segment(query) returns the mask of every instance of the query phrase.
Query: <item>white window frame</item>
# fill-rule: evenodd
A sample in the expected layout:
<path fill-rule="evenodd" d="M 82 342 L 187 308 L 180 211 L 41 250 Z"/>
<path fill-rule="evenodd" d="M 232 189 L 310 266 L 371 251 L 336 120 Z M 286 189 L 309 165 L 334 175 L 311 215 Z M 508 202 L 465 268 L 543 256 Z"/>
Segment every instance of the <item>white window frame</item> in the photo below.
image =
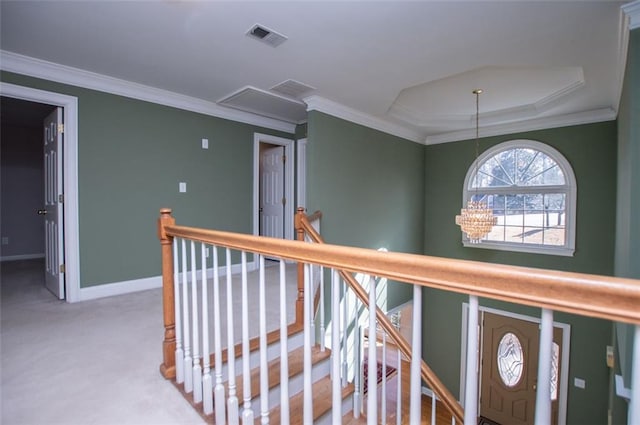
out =
<path fill-rule="evenodd" d="M 533 149 L 544 153 L 556 162 L 563 172 L 565 179 L 565 185 L 547 186 L 518 186 L 515 193 L 524 194 L 565 193 L 565 244 L 560 246 L 526 243 L 518 243 L 502 241 L 493 241 L 483 240 L 478 244 L 471 243 L 463 231 L 462 238 L 463 246 L 468 247 L 520 252 L 566 256 L 573 256 L 575 251 L 576 206 L 577 198 L 577 186 L 572 167 L 567 160 L 559 151 L 548 145 L 534 140 L 522 139 L 515 139 L 498 144 L 481 153 L 467 171 L 464 183 L 463 198 L 463 205 L 466 205 L 471 196 L 478 194 L 514 194 L 514 187 L 493 187 L 489 189 L 483 188 L 477 189 L 470 187 L 477 171 L 483 163 L 500 152 L 512 149 L 521 148 Z"/>

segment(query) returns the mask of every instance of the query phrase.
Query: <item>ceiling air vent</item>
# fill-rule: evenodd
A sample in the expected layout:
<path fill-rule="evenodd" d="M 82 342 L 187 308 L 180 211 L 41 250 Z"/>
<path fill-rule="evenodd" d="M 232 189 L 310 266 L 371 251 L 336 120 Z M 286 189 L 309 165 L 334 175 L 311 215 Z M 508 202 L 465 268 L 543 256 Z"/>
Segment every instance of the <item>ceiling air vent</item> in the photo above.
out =
<path fill-rule="evenodd" d="M 270 29 L 259 24 L 255 24 L 247 31 L 246 35 L 261 41 L 273 47 L 277 47 L 278 46 L 288 39 L 287 37 Z"/>
<path fill-rule="evenodd" d="M 280 93 L 293 98 L 300 99 L 305 95 L 315 90 L 315 88 L 295 80 L 290 79 L 280 83 L 276 85 L 271 88 L 272 91 Z"/>

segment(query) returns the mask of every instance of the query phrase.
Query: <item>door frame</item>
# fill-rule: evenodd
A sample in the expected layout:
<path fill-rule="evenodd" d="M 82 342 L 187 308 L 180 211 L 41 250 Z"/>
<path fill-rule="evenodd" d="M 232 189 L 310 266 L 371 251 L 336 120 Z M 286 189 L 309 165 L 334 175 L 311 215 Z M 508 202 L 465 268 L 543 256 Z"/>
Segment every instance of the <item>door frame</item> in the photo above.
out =
<path fill-rule="evenodd" d="M 566 323 L 554 321 L 553 327 L 562 329 L 562 355 L 560 361 L 560 367 L 561 371 L 559 379 L 558 398 L 558 425 L 566 425 L 567 411 L 569 376 L 570 342 L 571 326 Z M 466 358 L 467 336 L 468 332 L 467 321 L 469 304 L 465 302 L 462 306 L 461 342 L 460 381 L 460 401 L 463 406 L 465 402 L 466 376 Z M 486 312 L 501 316 L 541 324 L 541 318 L 483 306 L 479 306 L 479 312 Z M 478 382 L 478 407 L 480 406 L 481 380 L 479 377 Z M 480 375 L 481 371 L 480 352 L 479 355 L 478 372 Z M 481 338 L 481 324 L 479 324 L 478 334 L 478 338 Z M 480 343 L 477 350 L 481 350 Z"/>
<path fill-rule="evenodd" d="M 77 97 L 62 94 L 8 83 L 0 82 L 0 95 L 23 100 L 48 104 L 63 108 L 64 135 L 63 156 L 63 170 L 57 170 L 63 174 L 63 191 L 64 195 L 63 212 L 63 229 L 65 268 L 64 278 L 65 282 L 65 300 L 70 303 L 80 301 L 79 245 L 78 194 L 78 105 Z"/>
<path fill-rule="evenodd" d="M 293 205 L 295 201 L 294 194 L 294 140 L 261 133 L 254 133 L 253 177 L 253 235 L 259 235 L 259 221 L 260 169 L 259 165 L 260 157 L 260 143 L 275 145 L 284 146 L 286 160 L 284 168 L 285 179 L 283 192 L 286 199 L 284 211 L 284 239 L 294 240 L 294 214 L 295 206 Z"/>

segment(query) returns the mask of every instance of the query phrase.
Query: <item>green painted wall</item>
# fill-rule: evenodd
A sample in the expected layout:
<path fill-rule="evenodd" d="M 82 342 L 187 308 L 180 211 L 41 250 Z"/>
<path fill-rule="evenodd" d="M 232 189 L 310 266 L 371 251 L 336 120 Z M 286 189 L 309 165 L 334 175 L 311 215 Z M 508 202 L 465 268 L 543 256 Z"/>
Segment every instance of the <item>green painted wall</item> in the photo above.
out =
<path fill-rule="evenodd" d="M 249 125 L 128 98 L 3 72 L 2 81 L 78 97 L 78 160 L 80 271 L 81 287 L 85 287 L 160 275 L 159 245 L 156 233 L 156 218 L 161 207 L 172 207 L 178 223 L 246 233 L 252 233 L 253 149 L 253 132 L 260 132 L 291 138 L 291 135 Z M 178 182 L 187 182 L 187 193 L 178 193 Z M 201 138 L 209 138 L 209 150 L 201 150 Z"/>
<path fill-rule="evenodd" d="M 626 70 L 618 117 L 618 147 L 617 218 L 615 260 L 615 275 L 625 277 L 640 278 L 640 242 L 637 237 L 640 233 L 640 190 L 640 122 L 638 118 L 640 114 L 640 28 L 630 32 Z M 618 354 L 616 372 L 624 377 L 626 387 L 630 386 L 632 366 L 633 331 L 632 325 L 616 324 L 615 328 L 618 344 L 616 348 Z M 626 404 L 616 397 L 612 407 L 615 423 L 626 423 Z"/>
<path fill-rule="evenodd" d="M 321 229 L 326 241 L 330 243 L 377 249 L 384 247 L 391 251 L 418 253 L 422 252 L 424 193 L 424 146 L 315 111 L 310 111 L 308 122 L 307 173 L 307 198 L 309 211 L 321 210 L 323 214 Z M 394 306 L 406 300 L 410 291 L 405 285 L 398 285 L 397 289 L 389 289 L 389 306 Z"/>
<path fill-rule="evenodd" d="M 475 156 L 474 140 L 425 147 L 425 254 L 452 258 L 608 275 L 613 274 L 616 190 L 616 122 L 601 123 L 545 130 L 480 139 L 481 151 L 504 141 L 521 138 L 536 140 L 551 145 L 564 155 L 573 167 L 578 186 L 577 201 L 576 251 L 574 257 L 567 257 L 467 248 L 462 246 L 460 228 L 453 222 L 462 205 L 462 192 L 465 175 Z M 609 373 L 604 360 L 606 345 L 611 344 L 611 322 L 556 313 L 554 319 L 571 325 L 571 353 L 569 379 L 568 424 L 606 424 L 607 414 L 607 393 Z M 423 355 L 447 386 L 456 394 L 459 390 L 460 374 L 460 358 L 450 353 L 460 353 L 462 303 L 467 301 L 466 297 L 428 289 L 424 295 L 424 316 Z M 540 311 L 481 299 L 481 305 L 539 317 Z M 573 386 L 574 376 L 587 380 L 585 390 Z M 447 332 L 442 331 L 445 322 Z"/>

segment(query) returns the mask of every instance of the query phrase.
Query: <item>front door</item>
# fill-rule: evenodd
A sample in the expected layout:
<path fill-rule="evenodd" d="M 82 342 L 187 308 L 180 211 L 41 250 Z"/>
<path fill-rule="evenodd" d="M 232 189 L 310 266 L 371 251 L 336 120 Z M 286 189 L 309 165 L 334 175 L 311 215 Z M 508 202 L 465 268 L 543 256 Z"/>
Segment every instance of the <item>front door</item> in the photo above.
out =
<path fill-rule="evenodd" d="M 44 183 L 45 187 L 44 208 L 38 213 L 44 215 L 45 223 L 45 287 L 60 299 L 65 298 L 64 273 L 63 223 L 62 174 L 62 151 L 63 145 L 62 108 L 58 107 L 44 120 Z"/>
<path fill-rule="evenodd" d="M 271 145 L 261 144 L 260 157 L 260 223 L 260 235 L 278 238 L 284 238 L 284 209 L 286 201 L 284 195 L 284 163 L 285 159 L 284 152 L 284 147 Z"/>
<path fill-rule="evenodd" d="M 525 425 L 534 424 L 539 347 L 539 323 L 532 322 L 503 316 L 483 311 L 482 332 L 480 416 L 502 425 Z M 558 396 L 560 368 L 562 330 L 554 327 L 554 353 L 552 361 L 551 393 L 552 405 L 552 423 L 556 424 L 558 417 Z"/>

